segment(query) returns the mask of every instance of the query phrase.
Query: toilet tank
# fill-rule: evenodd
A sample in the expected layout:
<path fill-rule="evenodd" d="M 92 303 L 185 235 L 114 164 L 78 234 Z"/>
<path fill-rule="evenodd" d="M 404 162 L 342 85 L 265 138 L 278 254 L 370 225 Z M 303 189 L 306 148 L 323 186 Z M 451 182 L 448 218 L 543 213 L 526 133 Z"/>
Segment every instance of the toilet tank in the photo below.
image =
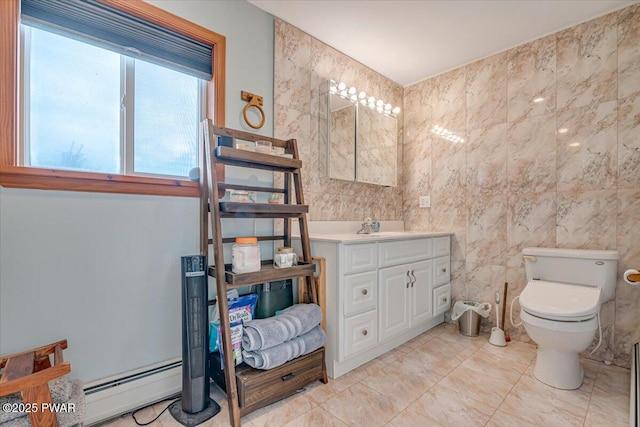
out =
<path fill-rule="evenodd" d="M 572 284 L 598 287 L 602 288 L 601 302 L 606 302 L 614 295 L 617 279 L 617 268 L 618 252 L 609 250 L 594 250 L 528 247 L 523 250 L 527 281 L 535 279 Z"/>

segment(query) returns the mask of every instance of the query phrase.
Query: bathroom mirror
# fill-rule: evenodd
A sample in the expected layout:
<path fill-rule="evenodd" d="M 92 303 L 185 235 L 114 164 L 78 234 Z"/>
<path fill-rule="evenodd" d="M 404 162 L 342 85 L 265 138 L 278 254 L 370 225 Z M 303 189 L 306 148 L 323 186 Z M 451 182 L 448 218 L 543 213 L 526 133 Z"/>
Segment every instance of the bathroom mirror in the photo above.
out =
<path fill-rule="evenodd" d="M 357 140 L 356 181 L 386 186 L 396 187 L 397 169 L 397 118 L 379 113 L 377 110 L 361 105 L 357 112 Z"/>
<path fill-rule="evenodd" d="M 367 100 L 374 97 L 364 98 L 365 93 L 356 94 L 355 88 L 340 88 L 337 82 L 330 80 L 320 85 L 319 96 L 319 158 L 320 176 L 329 178 L 367 183 L 385 186 L 397 186 L 397 119 L 391 115 L 390 111 L 382 112 L 380 107 L 372 103 L 367 105 Z"/>
<path fill-rule="evenodd" d="M 327 158 L 327 176 L 331 178 L 352 181 L 356 180 L 356 128 L 357 104 L 347 99 L 341 97 L 335 94 L 328 94 L 328 101 L 327 118 L 328 116 L 327 131 L 326 156 Z"/>

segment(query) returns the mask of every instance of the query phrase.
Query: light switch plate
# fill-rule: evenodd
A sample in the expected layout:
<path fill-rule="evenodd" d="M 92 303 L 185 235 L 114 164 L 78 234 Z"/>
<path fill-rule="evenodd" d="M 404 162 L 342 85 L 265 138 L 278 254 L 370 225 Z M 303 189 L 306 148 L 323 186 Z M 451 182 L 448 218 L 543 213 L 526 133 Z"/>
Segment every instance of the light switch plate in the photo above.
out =
<path fill-rule="evenodd" d="M 430 206 L 430 196 L 420 196 L 419 199 L 419 207 L 422 208 L 429 208 Z"/>

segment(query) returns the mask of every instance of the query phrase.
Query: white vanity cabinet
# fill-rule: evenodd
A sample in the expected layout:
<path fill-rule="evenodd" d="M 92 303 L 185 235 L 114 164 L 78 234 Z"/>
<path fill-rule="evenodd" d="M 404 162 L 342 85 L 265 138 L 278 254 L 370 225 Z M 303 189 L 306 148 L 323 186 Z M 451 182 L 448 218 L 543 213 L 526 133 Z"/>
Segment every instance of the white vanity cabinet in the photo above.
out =
<path fill-rule="evenodd" d="M 444 312 L 450 308 L 449 260 L 450 235 L 446 233 L 408 233 L 375 233 L 365 236 L 350 235 L 310 236 L 312 255 L 326 258 L 326 360 L 328 375 L 332 378 L 336 378 L 396 347 L 444 321 Z"/>

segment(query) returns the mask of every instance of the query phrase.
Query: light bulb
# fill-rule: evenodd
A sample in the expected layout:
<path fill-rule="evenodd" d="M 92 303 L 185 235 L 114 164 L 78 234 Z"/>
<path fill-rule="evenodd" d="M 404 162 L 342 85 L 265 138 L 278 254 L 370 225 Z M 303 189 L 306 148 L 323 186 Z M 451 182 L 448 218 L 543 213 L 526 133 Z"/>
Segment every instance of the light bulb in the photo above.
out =
<path fill-rule="evenodd" d="M 346 89 L 347 86 L 346 85 L 344 82 L 340 82 L 338 85 L 338 89 L 341 91 Z"/>
<path fill-rule="evenodd" d="M 361 91 L 358 96 L 361 100 L 362 99 L 366 98 L 366 93 L 363 91 Z"/>
<path fill-rule="evenodd" d="M 379 100 L 376 101 L 376 106 L 381 107 L 382 107 L 384 103 L 383 101 L 379 99 Z"/>
<path fill-rule="evenodd" d="M 397 107 L 393 108 L 392 112 L 395 114 L 399 114 L 401 110 L 400 107 L 395 106 Z"/>
<path fill-rule="evenodd" d="M 383 111 L 383 108 L 380 106 L 379 106 L 375 109 L 380 113 L 384 112 Z"/>
<path fill-rule="evenodd" d="M 353 94 L 350 97 L 351 100 L 356 101 L 357 101 L 358 97 L 357 99 L 357 95 Z"/>
<path fill-rule="evenodd" d="M 331 87 L 330 85 L 330 92 L 332 93 L 336 93 L 337 91 L 337 87 L 332 85 Z"/>
<path fill-rule="evenodd" d="M 351 94 L 351 95 L 356 93 L 357 92 L 356 88 L 352 86 L 352 87 L 349 88 L 349 94 Z"/>
<path fill-rule="evenodd" d="M 346 90 L 342 90 L 340 93 L 341 96 L 343 97 L 347 97 L 348 93 Z"/>
<path fill-rule="evenodd" d="M 534 104 L 535 103 L 539 103 L 544 101 L 546 99 L 543 97 L 537 97 L 533 99 Z"/>
<path fill-rule="evenodd" d="M 392 109 L 392 105 L 390 104 L 386 104 L 384 107 L 385 110 L 387 111 L 391 111 Z"/>
<path fill-rule="evenodd" d="M 375 98 L 372 96 L 371 95 L 368 99 L 368 103 L 370 104 L 374 104 L 375 102 Z"/>

